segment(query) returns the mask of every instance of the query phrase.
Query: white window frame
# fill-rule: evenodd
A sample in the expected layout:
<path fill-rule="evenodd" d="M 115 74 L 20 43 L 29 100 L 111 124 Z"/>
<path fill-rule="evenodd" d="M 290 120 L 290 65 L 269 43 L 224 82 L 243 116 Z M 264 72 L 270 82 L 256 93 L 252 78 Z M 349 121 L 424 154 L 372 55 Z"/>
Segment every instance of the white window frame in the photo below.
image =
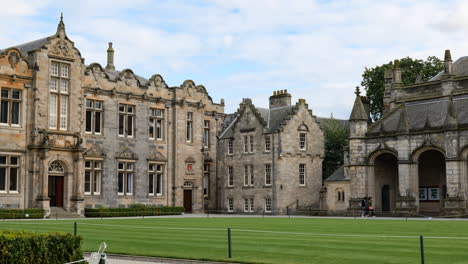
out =
<path fill-rule="evenodd" d="M 306 164 L 302 163 L 300 164 L 299 165 L 299 185 L 301 186 L 305 186 L 306 184 L 306 175 L 307 177 L 306 168 Z"/>
<path fill-rule="evenodd" d="M 162 197 L 164 193 L 164 180 L 165 182 L 164 174 L 165 168 L 164 164 L 160 163 L 150 162 L 148 165 L 148 195 L 151 196 Z M 151 186 L 150 181 L 151 181 L 151 177 L 152 175 L 152 191 L 149 187 Z M 160 188 L 159 192 L 158 190 L 158 185 Z"/>
<path fill-rule="evenodd" d="M 244 185 L 245 187 L 252 186 L 253 188 L 254 184 L 254 176 L 253 165 L 249 164 L 251 165 L 244 165 Z"/>
<path fill-rule="evenodd" d="M 5 163 L 0 163 L 0 169 L 4 169 L 5 175 L 4 174 L 5 177 L 4 182 L 5 188 L 4 190 L 0 190 L 0 193 L 7 194 L 18 194 L 19 192 L 20 186 L 21 156 L 15 155 L 4 154 L 0 154 L 0 157 L 5 157 Z M 11 190 L 11 178 L 12 170 L 13 170 L 16 169 L 16 190 Z M 16 164 L 12 164 L 12 158 L 16 158 Z"/>
<path fill-rule="evenodd" d="M 299 149 L 303 151 L 306 151 L 307 149 L 307 133 L 299 133 Z"/>
<path fill-rule="evenodd" d="M 68 131 L 68 124 L 69 106 L 70 102 L 69 98 L 71 88 L 70 75 L 71 65 L 67 63 L 56 61 L 51 61 L 50 65 L 49 88 L 49 129 L 64 131 Z M 51 99 L 55 97 L 55 100 Z M 63 67 L 66 66 L 66 69 Z M 55 83 L 55 85 L 51 84 Z"/>
<path fill-rule="evenodd" d="M 203 140 L 203 147 L 207 149 L 209 149 L 210 145 L 210 131 L 211 133 L 210 126 L 210 120 L 204 120 Z"/>
<path fill-rule="evenodd" d="M 7 105 L 6 122 L 1 122 L 0 120 L 0 125 L 2 126 L 19 127 L 21 126 L 22 118 L 22 100 L 23 90 L 4 87 L 3 86 L 0 90 L 0 115 L 2 115 L 5 113 L 2 113 L 3 108 L 3 104 L 6 103 Z M 18 122 L 17 124 L 13 123 L 12 124 L 13 110 L 13 105 L 16 103 L 18 106 Z M 18 98 L 14 98 L 13 94 L 15 93 L 19 93 L 19 94 Z M 7 92 L 7 96 L 5 98 L 3 92 L 5 91 Z"/>
<path fill-rule="evenodd" d="M 247 213 L 253 213 L 254 211 L 254 199 L 252 198 L 244 198 L 244 212 Z"/>
<path fill-rule="evenodd" d="M 135 180 L 135 162 L 133 161 L 119 160 L 117 169 L 118 171 L 117 187 L 117 191 L 119 196 L 128 196 L 133 195 L 134 184 Z M 119 189 L 118 183 L 121 173 L 123 177 L 122 187 L 123 189 L 121 193 Z M 130 177 L 131 187 L 129 192 L 128 182 L 128 180 Z M 120 169 L 120 164 L 123 164 L 123 169 Z M 129 168 L 129 165 L 131 165 L 131 168 Z"/>
<path fill-rule="evenodd" d="M 228 166 L 227 169 L 227 186 L 229 187 L 233 187 L 234 185 L 234 167 L 232 166 Z"/>
<path fill-rule="evenodd" d="M 103 160 L 91 159 L 85 159 L 85 186 L 84 191 L 85 195 L 99 195 L 101 194 L 102 182 Z M 89 171 L 89 178 L 90 176 L 89 185 L 89 191 L 86 191 L 86 173 L 88 173 Z M 91 164 L 89 165 L 91 166 L 87 166 L 87 163 Z"/>
<path fill-rule="evenodd" d="M 272 178 L 271 177 L 272 173 L 271 168 L 272 170 L 272 167 L 270 163 L 266 163 L 268 164 L 264 164 L 265 172 L 265 185 L 267 186 L 271 186 L 272 182 Z M 269 178 L 269 182 L 268 180 Z"/>
<path fill-rule="evenodd" d="M 186 142 L 188 143 L 192 143 L 193 141 L 193 112 L 187 112 L 186 115 Z"/>
<path fill-rule="evenodd" d="M 118 103 L 118 137 L 134 138 L 136 129 L 135 126 L 136 122 L 136 118 L 135 114 L 136 110 L 136 106 L 131 104 L 122 103 Z M 128 123 L 129 125 L 129 118 L 131 118 L 131 134 L 129 134 Z M 123 133 L 121 133 L 120 129 L 121 125 L 123 127 Z M 121 124 L 121 117 L 123 117 L 123 123 Z M 121 107 L 123 107 L 123 110 L 121 110 Z M 133 109 L 130 112 L 129 109 Z"/>
<path fill-rule="evenodd" d="M 245 135 L 243 137 L 244 143 L 243 141 L 244 145 L 244 153 L 248 153 L 249 149 L 249 146 L 248 137 L 249 136 Z"/>
<path fill-rule="evenodd" d="M 85 125 L 85 133 L 88 134 L 102 135 L 103 133 L 103 129 L 104 107 L 104 102 L 100 100 L 88 99 L 87 98 L 85 104 L 86 104 Z M 88 112 L 90 112 L 91 131 L 87 131 Z M 100 117 L 99 124 L 99 132 L 96 131 L 96 117 L 99 113 Z M 99 107 L 95 105 L 100 105 L 100 107 Z"/>
<path fill-rule="evenodd" d="M 254 135 L 249 135 L 249 139 L 250 153 L 254 153 Z"/>
<path fill-rule="evenodd" d="M 164 129 L 165 127 L 164 121 L 165 119 L 165 109 L 155 108 L 151 108 L 150 111 L 149 124 L 148 133 L 149 139 L 160 141 L 163 141 L 165 137 Z M 152 134 L 151 136 L 151 128 L 153 129 Z"/>

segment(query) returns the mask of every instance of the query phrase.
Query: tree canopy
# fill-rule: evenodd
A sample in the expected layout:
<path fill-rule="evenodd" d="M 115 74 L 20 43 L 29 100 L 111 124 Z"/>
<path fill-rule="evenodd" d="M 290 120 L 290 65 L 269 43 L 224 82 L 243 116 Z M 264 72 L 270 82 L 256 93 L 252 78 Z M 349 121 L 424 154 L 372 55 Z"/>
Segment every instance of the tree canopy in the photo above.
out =
<path fill-rule="evenodd" d="M 330 119 L 323 121 L 323 128 L 325 139 L 325 156 L 323 162 L 323 169 L 322 167 L 323 179 L 328 178 L 331 174 L 343 164 L 344 147 L 347 145 L 348 137 L 348 130 L 343 121 L 337 120 L 332 117 Z"/>
<path fill-rule="evenodd" d="M 365 89 L 367 97 L 370 99 L 370 109 L 372 120 L 378 120 L 383 112 L 384 82 L 384 74 L 385 70 L 393 68 L 393 63 L 392 62 L 371 68 L 366 67 L 362 76 L 363 78 L 361 84 Z M 421 81 L 426 81 L 434 76 L 444 68 L 444 63 L 438 58 L 434 56 L 430 56 L 426 60 L 414 59 L 407 57 L 400 59 L 400 66 L 402 74 L 402 80 L 404 85 L 414 84 L 418 79 Z"/>

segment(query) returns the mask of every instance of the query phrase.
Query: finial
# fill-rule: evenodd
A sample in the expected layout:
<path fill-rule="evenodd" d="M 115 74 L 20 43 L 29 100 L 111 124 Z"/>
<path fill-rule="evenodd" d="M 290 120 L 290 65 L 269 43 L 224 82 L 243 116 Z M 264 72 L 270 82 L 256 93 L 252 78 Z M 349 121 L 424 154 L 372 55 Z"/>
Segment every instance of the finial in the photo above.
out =
<path fill-rule="evenodd" d="M 61 22 L 63 22 L 63 12 L 61 12 L 60 21 Z"/>
<path fill-rule="evenodd" d="M 400 62 L 397 58 L 395 61 L 394 59 L 394 68 L 395 70 L 399 70 L 400 68 Z"/>
<path fill-rule="evenodd" d="M 356 86 L 355 93 L 358 97 L 360 94 L 360 90 L 359 86 Z"/>

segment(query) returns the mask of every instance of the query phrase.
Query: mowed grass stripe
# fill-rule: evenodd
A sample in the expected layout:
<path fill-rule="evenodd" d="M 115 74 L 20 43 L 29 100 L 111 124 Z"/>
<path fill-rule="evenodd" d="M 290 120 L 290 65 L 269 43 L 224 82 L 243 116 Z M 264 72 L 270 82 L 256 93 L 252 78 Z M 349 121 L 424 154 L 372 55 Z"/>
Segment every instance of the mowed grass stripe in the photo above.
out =
<path fill-rule="evenodd" d="M 421 234 L 425 235 L 427 263 L 466 263 L 468 243 L 464 238 L 468 237 L 468 222 L 458 221 L 393 221 L 387 220 L 355 219 L 259 218 L 150 218 L 148 219 L 128 219 L 78 220 L 78 233 L 84 237 L 84 250 L 89 251 L 96 251 L 100 242 L 105 241 L 109 244 L 107 252 L 126 254 L 215 260 L 227 260 L 227 227 L 233 228 L 233 261 L 256 263 L 360 263 L 419 263 L 419 241 L 417 237 Z M 8 229 L 12 230 L 57 231 L 73 232 L 73 221 L 44 221 L 14 222 L 0 222 L 0 230 Z M 429 239 L 428 235 L 446 239 Z"/>

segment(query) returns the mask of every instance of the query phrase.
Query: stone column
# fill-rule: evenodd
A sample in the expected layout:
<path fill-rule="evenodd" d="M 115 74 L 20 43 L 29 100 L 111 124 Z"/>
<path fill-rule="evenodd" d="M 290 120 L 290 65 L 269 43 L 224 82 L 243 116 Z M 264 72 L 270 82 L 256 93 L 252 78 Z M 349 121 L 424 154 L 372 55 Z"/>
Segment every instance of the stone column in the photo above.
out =
<path fill-rule="evenodd" d="M 398 185 L 399 194 L 397 198 L 397 202 L 396 206 L 398 211 L 412 212 L 416 212 L 416 200 L 417 202 L 416 196 L 414 178 L 418 176 L 413 173 L 412 167 L 416 165 L 406 160 L 400 160 L 398 163 L 398 167 L 399 187 Z"/>
<path fill-rule="evenodd" d="M 39 173 L 38 175 L 40 179 L 40 183 L 41 185 L 39 189 L 39 193 L 37 199 L 36 197 L 38 207 L 40 208 L 44 208 L 45 210 L 45 214 L 46 216 L 50 215 L 50 199 L 48 196 L 48 158 L 47 151 L 42 152 L 44 153 L 39 154 L 40 166 Z"/>
<path fill-rule="evenodd" d="M 83 206 L 84 208 L 84 174 L 83 170 L 84 166 L 84 160 L 81 152 L 75 152 L 73 160 L 73 172 L 72 176 L 73 190 L 73 194 L 71 199 L 72 201 L 72 207 L 80 216 L 84 214 Z"/>
<path fill-rule="evenodd" d="M 464 202 L 461 185 L 461 180 L 462 174 L 460 168 L 462 161 L 456 160 L 450 160 L 446 159 L 446 197 L 441 197 L 441 199 L 444 199 L 444 214 L 462 214 L 464 211 Z"/>

